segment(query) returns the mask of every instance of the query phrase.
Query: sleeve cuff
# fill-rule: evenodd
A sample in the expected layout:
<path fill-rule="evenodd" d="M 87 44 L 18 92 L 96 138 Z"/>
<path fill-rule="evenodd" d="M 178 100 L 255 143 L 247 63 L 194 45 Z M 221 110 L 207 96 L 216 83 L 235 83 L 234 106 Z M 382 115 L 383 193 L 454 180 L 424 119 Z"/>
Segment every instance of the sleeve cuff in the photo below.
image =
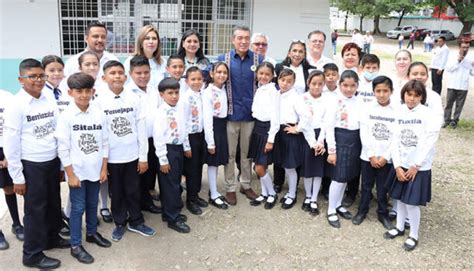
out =
<path fill-rule="evenodd" d="M 164 165 L 170 164 L 169 163 L 169 162 L 166 156 L 162 156 L 160 157 L 159 158 L 159 162 L 161 166 Z"/>

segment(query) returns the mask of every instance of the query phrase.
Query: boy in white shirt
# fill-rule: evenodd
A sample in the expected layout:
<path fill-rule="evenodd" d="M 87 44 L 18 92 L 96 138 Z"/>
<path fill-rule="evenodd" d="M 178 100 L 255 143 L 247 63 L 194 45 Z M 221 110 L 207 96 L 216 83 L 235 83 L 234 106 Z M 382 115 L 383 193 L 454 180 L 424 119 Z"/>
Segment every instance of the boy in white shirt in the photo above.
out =
<path fill-rule="evenodd" d="M 109 90 L 101 94 L 97 100 L 98 107 L 105 112 L 109 139 L 109 154 L 108 165 L 111 196 L 111 204 L 112 214 L 116 227 L 112 234 L 112 241 L 120 241 L 125 233 L 126 229 L 144 236 L 152 236 L 157 232 L 144 224 L 144 219 L 140 207 L 140 179 L 139 174 L 143 174 L 148 169 L 147 156 L 148 146 L 145 119 L 140 98 L 132 92 L 124 89 L 126 78 L 124 66 L 119 61 L 109 61 L 104 66 L 104 74 L 103 79 L 108 85 Z"/>
<path fill-rule="evenodd" d="M 93 262 L 94 258 L 81 246 L 82 233 L 82 216 L 86 211 L 86 226 L 87 230 L 86 241 L 104 247 L 110 247 L 111 243 L 100 235 L 97 231 L 97 215 L 98 195 L 101 183 L 107 181 L 108 138 L 104 113 L 94 106 L 90 106 L 90 102 L 95 92 L 94 87 L 95 79 L 86 73 L 75 73 L 68 78 L 67 83 L 69 88 L 68 93 L 75 101 L 67 107 L 60 117 L 55 135 L 58 141 L 58 153 L 64 168 L 70 189 L 71 211 L 69 221 L 71 240 L 71 255 L 80 262 L 88 264 Z"/>
<path fill-rule="evenodd" d="M 362 57 L 361 64 L 363 73 L 361 77 L 361 81 L 359 85 L 358 92 L 361 97 L 364 103 L 372 103 L 376 101 L 374 93 L 372 87 L 372 82 L 378 75 L 380 67 L 380 60 L 376 55 L 372 54 L 366 54 Z"/>
<path fill-rule="evenodd" d="M 157 166 L 156 168 L 157 160 L 153 143 L 152 133 L 153 129 L 153 124 L 158 106 L 161 102 L 161 98 L 159 97 L 158 90 L 148 87 L 151 76 L 151 70 L 148 58 L 142 55 L 138 55 L 131 58 L 129 62 L 130 69 L 129 74 L 131 78 L 125 88 L 130 91 L 134 92 L 140 98 L 143 105 L 143 111 L 147 128 L 148 146 L 148 153 L 147 157 L 149 165 L 151 165 L 146 172 L 140 175 L 140 179 L 141 195 L 140 199 L 141 203 L 141 210 L 156 214 L 161 213 L 161 208 L 155 205 L 150 191 L 154 191 L 155 183 L 157 176 Z"/>
<path fill-rule="evenodd" d="M 160 83 L 158 87 L 163 102 L 159 107 L 154 125 L 153 138 L 159 165 L 159 184 L 161 193 L 160 197 L 162 205 L 162 219 L 168 223 L 168 227 L 181 233 L 190 233 L 190 228 L 186 223 L 187 217 L 180 213 L 182 208 L 180 183 L 183 172 L 183 162 L 184 156 L 191 159 L 192 155 L 186 128 L 186 118 L 184 108 L 178 101 L 180 93 L 179 86 L 179 82 L 173 78 L 165 78 Z"/>
<path fill-rule="evenodd" d="M 61 216 L 59 176 L 60 162 L 57 156 L 57 145 L 54 135 L 59 112 L 56 103 L 41 92 L 47 78 L 40 62 L 34 59 L 25 59 L 20 64 L 20 74 L 19 78 L 22 88 L 14 97 L 6 110 L 4 129 L 4 150 L 8 165 L 9 173 L 13 180 L 15 194 L 24 195 L 24 226 L 25 238 L 23 246 L 23 262 L 25 266 L 43 269 L 53 269 L 60 266 L 60 260 L 45 256 L 42 251 L 52 248 L 69 248 L 69 241 L 60 238 L 58 234 L 61 227 Z"/>
<path fill-rule="evenodd" d="M 166 70 L 169 76 L 179 81 L 180 85 L 180 94 L 182 95 L 187 91 L 188 87 L 186 83 L 184 78 L 181 77 L 183 76 L 185 69 L 185 65 L 184 60 L 181 56 L 177 55 L 172 55 L 168 57 L 167 63 Z"/>

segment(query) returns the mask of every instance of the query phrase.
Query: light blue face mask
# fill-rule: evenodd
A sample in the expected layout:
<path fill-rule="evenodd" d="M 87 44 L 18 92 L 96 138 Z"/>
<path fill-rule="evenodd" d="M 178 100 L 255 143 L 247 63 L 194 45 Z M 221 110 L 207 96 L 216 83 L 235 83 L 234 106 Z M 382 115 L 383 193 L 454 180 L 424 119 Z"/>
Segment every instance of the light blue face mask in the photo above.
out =
<path fill-rule="evenodd" d="M 365 76 L 363 77 L 367 79 L 365 80 L 372 81 L 378 76 L 378 73 L 376 72 L 371 72 L 365 71 L 363 75 Z"/>

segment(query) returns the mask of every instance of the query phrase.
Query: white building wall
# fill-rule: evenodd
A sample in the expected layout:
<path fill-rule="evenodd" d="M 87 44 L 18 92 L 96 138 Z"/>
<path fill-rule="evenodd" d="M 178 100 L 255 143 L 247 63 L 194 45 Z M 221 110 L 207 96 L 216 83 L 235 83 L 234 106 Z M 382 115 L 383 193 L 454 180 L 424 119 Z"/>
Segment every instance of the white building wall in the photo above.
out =
<path fill-rule="evenodd" d="M 326 38 L 325 55 L 332 57 L 330 53 L 331 45 L 330 37 L 329 0 L 295 0 L 291 1 L 283 0 L 256 0 L 254 4 L 252 32 L 260 32 L 269 36 L 269 46 L 267 55 L 280 61 L 285 58 L 292 40 L 307 40 L 308 33 L 314 30 L 320 30 L 326 33 L 327 39 Z"/>
<path fill-rule="evenodd" d="M 60 29 L 58 9 L 58 0 L 0 0 L 0 58 L 15 58 L 40 57 L 49 54 L 61 55 Z"/>

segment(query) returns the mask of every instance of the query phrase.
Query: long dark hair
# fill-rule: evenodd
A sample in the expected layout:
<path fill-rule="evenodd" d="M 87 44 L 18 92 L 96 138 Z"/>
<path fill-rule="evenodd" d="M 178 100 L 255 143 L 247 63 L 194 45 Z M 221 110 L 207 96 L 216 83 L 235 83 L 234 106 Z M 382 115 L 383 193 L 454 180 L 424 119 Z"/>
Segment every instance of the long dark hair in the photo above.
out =
<path fill-rule="evenodd" d="M 305 55 L 301 63 L 302 67 L 305 69 L 309 69 L 314 68 L 308 62 L 306 58 L 306 45 L 303 41 L 299 41 L 292 41 L 289 47 L 288 53 L 289 53 L 294 45 L 298 44 L 303 46 L 304 48 Z M 291 63 L 291 60 L 289 56 L 288 56 L 280 63 L 283 64 L 285 66 L 290 67 Z"/>
<path fill-rule="evenodd" d="M 183 49 L 183 44 L 186 39 L 191 36 L 194 35 L 198 38 L 199 44 L 200 46 L 196 53 L 197 62 L 205 58 L 202 48 L 202 38 L 198 31 L 197 31 L 193 29 L 189 29 L 183 33 L 180 43 L 177 54 L 181 56 L 184 59 L 186 56 L 186 52 L 184 48 Z"/>

